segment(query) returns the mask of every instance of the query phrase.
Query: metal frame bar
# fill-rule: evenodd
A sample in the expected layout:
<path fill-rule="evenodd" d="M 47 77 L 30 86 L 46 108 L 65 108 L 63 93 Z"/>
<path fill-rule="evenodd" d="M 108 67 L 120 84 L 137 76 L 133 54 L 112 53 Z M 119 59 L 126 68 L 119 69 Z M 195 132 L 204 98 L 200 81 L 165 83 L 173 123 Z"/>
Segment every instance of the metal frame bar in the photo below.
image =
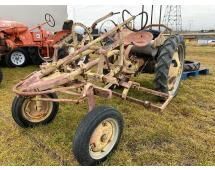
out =
<path fill-rule="evenodd" d="M 13 90 L 16 94 L 28 97 L 50 93 L 58 92 L 77 97 L 79 98 L 74 99 L 69 98 L 59 99 L 50 99 L 38 97 L 32 100 L 40 101 L 61 102 L 70 102 L 78 104 L 87 98 L 88 102 L 89 110 L 92 110 L 95 106 L 95 95 L 100 96 L 107 98 L 111 98 L 113 93 L 114 97 L 115 96 L 149 107 L 162 111 L 168 104 L 171 101 L 172 97 L 167 94 L 143 87 L 141 87 L 138 83 L 129 81 L 130 82 L 119 82 L 115 76 L 122 71 L 123 67 L 126 57 L 124 54 L 125 49 L 125 45 L 123 42 L 123 37 L 122 30 L 124 26 L 135 18 L 135 16 L 133 16 L 128 19 L 122 23 L 118 25 L 110 31 L 91 41 L 87 44 L 79 48 L 77 42 L 73 42 L 74 47 L 75 51 L 64 58 L 41 67 L 41 71 L 35 72 L 26 77 L 27 78 L 14 86 Z M 131 97 L 127 95 L 131 87 L 144 92 L 164 98 L 165 102 L 160 106 L 150 102 L 141 100 Z M 99 87 L 87 81 L 75 81 L 78 76 L 87 77 L 94 77 L 98 79 L 104 83 L 114 84 L 118 84 L 124 87 L 122 94 L 112 91 L 109 89 L 101 87 Z M 66 69 L 67 65 L 84 56 L 93 53 L 95 53 L 101 56 L 87 63 L 82 65 L 74 70 L 70 72 L 66 72 L 60 73 L 57 69 L 62 68 Z M 92 73 L 88 72 L 94 67 L 97 66 L 97 71 L 100 66 L 100 61 L 105 59 L 108 65 L 109 65 L 107 58 L 118 54 L 118 58 L 117 62 L 107 75 L 103 75 L 103 73 Z M 105 47 L 99 47 L 96 45 L 107 37 L 117 33 L 118 33 L 120 39 L 109 46 Z M 74 90 L 82 88 L 80 93 L 75 92 L 70 90 Z M 57 73 L 53 77 L 47 79 L 46 76 Z M 76 25 L 79 25 L 85 28 L 84 24 L 76 23 Z M 114 13 L 110 13 L 103 18 L 108 17 Z M 97 20 L 94 24 L 98 22 L 101 20 Z M 75 40 L 74 35 L 73 36 L 73 40 Z M 147 27 L 153 26 L 152 24 Z M 159 24 L 155 25 L 159 27 Z M 153 5 L 152 8 L 153 11 Z"/>

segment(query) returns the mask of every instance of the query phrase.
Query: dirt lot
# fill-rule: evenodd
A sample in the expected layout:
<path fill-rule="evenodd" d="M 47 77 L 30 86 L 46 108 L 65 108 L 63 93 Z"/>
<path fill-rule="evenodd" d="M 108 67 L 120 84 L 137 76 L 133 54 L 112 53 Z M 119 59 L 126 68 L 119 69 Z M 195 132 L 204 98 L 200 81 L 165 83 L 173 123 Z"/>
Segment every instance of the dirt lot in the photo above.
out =
<path fill-rule="evenodd" d="M 199 76 L 182 82 L 180 90 L 178 95 L 162 114 L 150 111 L 138 105 L 134 104 L 114 98 L 113 100 L 107 101 L 98 98 L 98 104 L 106 104 L 114 107 L 123 113 L 125 122 L 124 132 L 118 149 L 102 164 L 107 165 L 215 165 L 215 76 L 213 75 L 215 70 L 215 47 L 205 47 L 187 46 L 187 58 L 201 61 L 202 65 L 210 69 L 211 74 L 206 76 Z M 54 122 L 46 126 L 42 126 L 31 129 L 22 129 L 15 124 L 11 116 L 11 105 L 14 95 L 11 91 L 12 86 L 25 76 L 38 68 L 31 66 L 24 68 L 3 68 L 4 76 L 4 80 L 0 88 L 0 165 L 78 165 L 73 156 L 71 151 L 72 139 L 79 121 L 81 120 L 86 112 L 87 108 L 86 104 L 76 105 L 61 104 L 59 113 Z M 141 75 L 137 81 L 151 88 L 153 75 Z"/>

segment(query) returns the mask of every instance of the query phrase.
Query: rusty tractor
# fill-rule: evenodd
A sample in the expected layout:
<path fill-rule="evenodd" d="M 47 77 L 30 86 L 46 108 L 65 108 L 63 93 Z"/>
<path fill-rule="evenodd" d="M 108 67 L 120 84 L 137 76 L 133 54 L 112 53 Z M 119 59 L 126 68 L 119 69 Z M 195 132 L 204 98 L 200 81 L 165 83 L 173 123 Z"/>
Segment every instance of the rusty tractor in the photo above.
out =
<path fill-rule="evenodd" d="M 70 34 L 71 28 L 73 21 L 69 20 L 64 22 L 63 29 L 60 31 L 53 33 L 44 29 L 43 26 L 47 24 L 51 27 L 55 27 L 55 21 L 53 17 L 49 14 L 45 14 L 45 22 L 42 23 L 32 28 L 28 28 L 25 24 L 18 22 L 14 21 L 0 20 L 0 56 L 3 56 L 5 62 L 7 66 L 12 67 L 20 67 L 24 66 L 28 63 L 32 62 L 34 64 L 40 64 L 44 61 L 52 61 L 54 49 L 53 46 L 61 40 L 65 38 Z M 67 52 L 65 49 L 58 50 L 61 57 L 65 56 Z"/>
<path fill-rule="evenodd" d="M 159 26 L 163 27 L 166 32 L 172 30 L 164 25 L 147 25 L 148 16 L 147 12 L 142 12 L 137 15 L 133 15 L 125 9 L 122 13 L 122 23 L 116 24 L 113 20 L 113 29 L 104 31 L 98 38 L 93 39 L 92 34 L 92 29 L 99 23 L 116 14 L 112 12 L 99 19 L 90 27 L 88 27 L 80 23 L 73 23 L 72 30 L 72 41 L 68 44 L 64 40 L 55 46 L 54 58 L 52 62 L 42 64 L 40 70 L 32 73 L 13 87 L 13 92 L 17 93 L 13 101 L 12 108 L 12 114 L 13 118 L 18 125 L 22 127 L 32 127 L 37 125 L 50 123 L 55 117 L 58 111 L 60 101 L 64 102 L 77 104 L 82 102 L 87 101 L 89 108 L 88 112 L 78 126 L 73 142 L 73 152 L 78 162 L 82 165 L 94 165 L 103 161 L 116 147 L 119 142 L 123 129 L 123 118 L 119 111 L 109 106 L 96 106 L 95 95 L 109 99 L 113 96 L 125 100 L 132 102 L 160 111 L 164 110 L 176 94 L 177 94 L 181 79 L 185 54 L 185 46 L 182 35 L 174 35 L 164 36 L 163 32 L 154 31 L 150 28 Z M 150 89 L 142 86 L 137 82 L 132 81 L 132 77 L 137 76 L 142 73 L 149 72 L 154 69 L 155 75 L 155 89 Z M 160 102 L 147 101 L 132 97 L 128 95 L 130 89 L 135 89 L 146 93 L 152 95 L 158 96 Z M 62 59 L 58 59 L 57 52 L 62 45 L 70 47 L 70 51 L 69 55 Z M 134 26 L 137 18 L 144 15 L 146 22 L 139 29 Z M 80 38 L 75 30 L 76 27 L 81 27 L 85 30 Z M 58 98 L 58 94 L 64 94 L 63 97 Z M 122 92 L 113 88 L 120 87 Z"/>

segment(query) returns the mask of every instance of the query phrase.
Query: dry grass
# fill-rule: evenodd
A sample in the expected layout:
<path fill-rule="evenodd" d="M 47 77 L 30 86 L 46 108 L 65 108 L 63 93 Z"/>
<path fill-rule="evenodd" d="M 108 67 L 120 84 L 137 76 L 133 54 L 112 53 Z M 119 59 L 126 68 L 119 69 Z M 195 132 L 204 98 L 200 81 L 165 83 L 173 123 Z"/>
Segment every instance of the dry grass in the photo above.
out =
<path fill-rule="evenodd" d="M 107 165 L 215 165 L 215 78 L 213 74 L 215 70 L 215 47 L 205 47 L 187 46 L 187 58 L 201 61 L 202 65 L 210 69 L 211 74 L 206 76 L 200 76 L 183 81 L 178 95 L 162 114 L 150 111 L 138 105 L 134 104 L 114 98 L 113 100 L 107 101 L 103 99 L 98 99 L 98 104 L 106 104 L 114 107 L 123 113 L 125 122 L 124 132 L 118 149 L 102 164 Z M 11 91 L 12 86 L 29 73 L 37 68 L 30 65 L 30 67 L 13 69 L 3 68 L 4 76 L 4 81 L 0 88 L 0 151 L 0 165 L 78 165 L 71 152 L 72 139 L 79 121 L 83 118 L 87 108 L 86 104 L 76 105 L 71 105 L 61 104 L 59 113 L 54 122 L 46 126 L 42 126 L 31 129 L 21 129 L 14 123 L 11 117 L 11 105 L 14 95 Z M 153 77 L 150 75 L 141 75 L 137 80 L 142 84 L 149 86 L 152 85 L 151 81 Z"/>

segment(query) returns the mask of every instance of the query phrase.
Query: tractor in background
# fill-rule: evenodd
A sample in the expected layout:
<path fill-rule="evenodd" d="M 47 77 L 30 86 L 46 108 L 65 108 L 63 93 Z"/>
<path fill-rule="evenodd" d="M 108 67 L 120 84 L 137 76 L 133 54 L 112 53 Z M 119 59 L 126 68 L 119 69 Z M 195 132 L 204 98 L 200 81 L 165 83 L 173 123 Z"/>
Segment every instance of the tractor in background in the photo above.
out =
<path fill-rule="evenodd" d="M 0 55 L 7 66 L 12 67 L 21 67 L 27 65 L 28 63 L 32 63 L 38 65 L 45 61 L 51 61 L 53 57 L 54 53 L 54 45 L 61 40 L 66 37 L 70 34 L 73 21 L 71 20 L 65 21 L 62 30 L 57 32 L 53 33 L 44 29 L 43 26 L 47 24 L 51 27 L 55 27 L 55 20 L 52 15 L 47 13 L 45 16 L 45 21 L 37 26 L 30 28 L 24 24 L 19 22 L 15 21 L 0 20 Z M 59 56 L 65 56 L 65 50 L 61 49 L 59 51 Z"/>

